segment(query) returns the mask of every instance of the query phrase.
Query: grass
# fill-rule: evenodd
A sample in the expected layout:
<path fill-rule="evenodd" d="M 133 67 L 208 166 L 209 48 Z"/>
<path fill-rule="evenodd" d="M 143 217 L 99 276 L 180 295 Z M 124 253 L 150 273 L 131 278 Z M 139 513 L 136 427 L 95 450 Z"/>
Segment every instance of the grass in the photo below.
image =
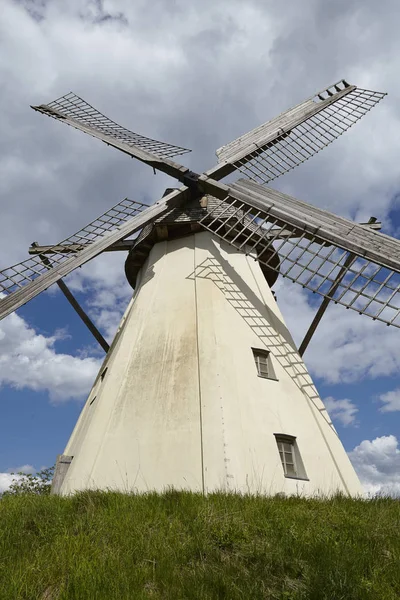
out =
<path fill-rule="evenodd" d="M 340 497 L 327 500 L 276 497 L 270 498 L 217 494 L 206 497 L 189 493 L 171 491 L 161 495 L 136 496 L 110 492 L 85 492 L 72 497 L 25 495 L 4 497 L 0 502 L 0 600 L 67 600 L 206 599 L 365 600 L 397 600 L 400 596 L 400 502 L 392 499 L 356 500 Z"/>

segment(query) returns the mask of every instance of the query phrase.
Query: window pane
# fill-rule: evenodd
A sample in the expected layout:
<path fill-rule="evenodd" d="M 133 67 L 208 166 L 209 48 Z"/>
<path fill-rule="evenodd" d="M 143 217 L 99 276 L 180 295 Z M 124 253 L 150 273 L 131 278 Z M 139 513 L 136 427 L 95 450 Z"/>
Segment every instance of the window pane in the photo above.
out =
<path fill-rule="evenodd" d="M 276 441 L 279 453 L 285 476 L 295 477 L 295 478 L 299 477 L 299 473 L 296 465 L 295 448 L 295 438 L 291 439 L 292 436 L 282 434 L 282 437 L 276 435 Z M 300 476 L 303 477 L 304 468 L 302 467 L 301 458 L 300 460 Z"/>
<path fill-rule="evenodd" d="M 260 374 L 260 366 L 259 357 L 255 357 L 255 361 L 257 369 L 258 374 Z"/>
<path fill-rule="evenodd" d="M 269 356 L 270 352 L 259 350 L 253 350 L 253 354 L 257 370 L 259 376 L 267 378 L 270 378 L 270 374 L 271 368 L 270 370 Z"/>
<path fill-rule="evenodd" d="M 296 471 L 294 465 L 292 464 L 286 464 L 286 474 L 289 475 L 295 476 L 296 475 Z"/>

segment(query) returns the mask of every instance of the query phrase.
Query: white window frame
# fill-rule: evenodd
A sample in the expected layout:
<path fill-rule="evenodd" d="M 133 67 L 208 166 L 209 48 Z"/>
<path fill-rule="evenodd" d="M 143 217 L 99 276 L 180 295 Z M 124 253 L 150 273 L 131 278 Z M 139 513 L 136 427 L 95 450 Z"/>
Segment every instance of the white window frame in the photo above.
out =
<path fill-rule="evenodd" d="M 294 440 L 285 439 L 277 436 L 276 440 L 280 457 L 284 472 L 285 476 L 297 477 L 297 468 L 294 447 Z M 291 454 L 291 461 L 287 461 L 287 454 Z M 288 472 L 288 466 L 293 467 L 293 472 Z M 288 446 L 290 448 L 290 452 L 287 451 Z"/>
<path fill-rule="evenodd" d="M 308 480 L 297 444 L 296 437 L 286 434 L 274 434 L 282 467 L 286 478 Z M 287 461 L 285 454 L 290 453 L 286 450 L 288 444 L 290 446 L 291 462 Z M 293 465 L 293 473 L 288 472 L 288 465 Z"/>
<path fill-rule="evenodd" d="M 252 348 L 253 356 L 254 361 L 256 366 L 258 376 L 262 378 L 267 379 L 277 380 L 273 367 L 271 359 L 271 355 L 270 351 L 263 349 L 256 348 Z"/>

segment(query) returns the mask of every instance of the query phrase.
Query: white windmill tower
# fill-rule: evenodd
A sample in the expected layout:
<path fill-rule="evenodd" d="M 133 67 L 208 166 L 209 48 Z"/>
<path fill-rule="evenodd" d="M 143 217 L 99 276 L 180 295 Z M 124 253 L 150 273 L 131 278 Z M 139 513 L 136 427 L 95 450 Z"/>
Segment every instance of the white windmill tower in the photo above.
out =
<path fill-rule="evenodd" d="M 182 185 L 151 206 L 125 199 L 73 236 L 55 246 L 31 246 L 31 258 L 0 273 L 0 285 L 5 295 L 0 301 L 0 319 L 57 282 L 108 353 L 63 455 L 58 457 L 52 492 L 64 494 L 89 488 L 147 491 L 170 487 L 206 492 L 223 489 L 251 493 L 360 494 L 361 486 L 301 357 L 329 300 L 388 324 L 400 327 L 400 241 L 377 232 L 378 223 L 357 224 L 266 187 L 270 181 L 302 163 L 338 137 L 383 98 L 384 94 L 357 88 L 343 80 L 218 150 L 219 164 L 200 176 L 170 159 L 187 150 L 152 140 L 122 128 L 73 94 L 34 109 L 85 132 L 137 159 L 178 179 Z M 135 291 L 110 348 L 73 298 L 61 278 L 106 250 L 128 250 L 125 273 Z M 279 274 L 322 296 L 323 302 L 298 352 L 270 288 Z M 219 181 L 239 169 L 246 177 L 226 186 Z"/>

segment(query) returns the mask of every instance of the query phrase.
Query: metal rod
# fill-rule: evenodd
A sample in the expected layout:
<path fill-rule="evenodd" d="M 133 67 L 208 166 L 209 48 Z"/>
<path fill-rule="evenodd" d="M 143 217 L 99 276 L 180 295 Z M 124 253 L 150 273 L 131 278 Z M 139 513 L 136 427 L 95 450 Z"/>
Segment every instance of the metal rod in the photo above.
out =
<path fill-rule="evenodd" d="M 333 294 L 335 293 L 348 269 L 356 259 L 356 255 L 349 253 L 343 266 L 339 272 L 328 293 L 327 297 L 324 298 L 298 350 L 301 357 L 304 353 L 311 339 L 329 304 L 332 299 Z"/>
<path fill-rule="evenodd" d="M 107 353 L 110 347 L 109 345 L 102 335 L 80 305 L 67 286 L 62 279 L 56 282 L 58 286 L 81 319 L 95 338 L 106 353 Z"/>
<path fill-rule="evenodd" d="M 61 279 L 56 282 L 59 288 L 84 323 L 95 338 L 106 353 L 107 353 L 110 347 L 109 345 L 92 321 L 82 308 L 65 283 L 62 279 Z M 51 268 L 51 263 L 48 258 L 42 255 L 39 255 L 42 261 L 47 267 Z M 35 242 L 31 245 L 33 246 L 36 244 Z"/>
<path fill-rule="evenodd" d="M 339 286 L 342 280 L 351 266 L 358 257 L 354 253 L 349 253 L 343 265 L 328 292 L 327 295 L 323 300 L 312 322 L 301 343 L 298 351 L 300 356 L 302 356 L 307 348 L 312 337 L 327 308 Z M 371 216 L 370 221 L 364 225 L 369 225 L 375 228 L 377 219 Z"/>

